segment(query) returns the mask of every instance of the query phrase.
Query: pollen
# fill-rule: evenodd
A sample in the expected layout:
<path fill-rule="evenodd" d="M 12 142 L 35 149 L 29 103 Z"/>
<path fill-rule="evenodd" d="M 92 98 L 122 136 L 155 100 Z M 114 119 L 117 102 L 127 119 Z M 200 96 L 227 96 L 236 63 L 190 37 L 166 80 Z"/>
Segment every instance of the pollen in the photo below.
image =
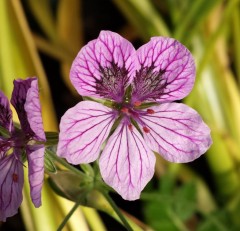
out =
<path fill-rule="evenodd" d="M 12 174 L 12 179 L 14 182 L 18 182 L 18 175 L 15 173 Z"/>
<path fill-rule="evenodd" d="M 128 127 L 130 131 L 133 131 L 133 125 L 132 124 L 128 124 Z"/>
<path fill-rule="evenodd" d="M 143 103 L 139 101 L 135 101 L 137 102 L 134 102 L 134 106 L 137 107 L 141 105 Z"/>
<path fill-rule="evenodd" d="M 145 126 L 144 125 L 143 130 L 145 133 L 149 133 L 150 131 L 150 129 Z"/>
<path fill-rule="evenodd" d="M 154 114 L 156 112 L 152 109 L 147 109 L 147 114 Z"/>

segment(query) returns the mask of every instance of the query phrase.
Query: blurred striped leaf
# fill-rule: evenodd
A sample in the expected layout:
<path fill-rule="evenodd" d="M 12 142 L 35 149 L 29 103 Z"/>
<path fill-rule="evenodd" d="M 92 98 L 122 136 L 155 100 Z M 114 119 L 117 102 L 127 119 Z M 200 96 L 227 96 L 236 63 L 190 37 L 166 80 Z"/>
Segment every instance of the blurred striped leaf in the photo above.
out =
<path fill-rule="evenodd" d="M 37 76 L 39 79 L 41 100 L 42 104 L 42 111 L 45 129 L 53 131 L 57 129 L 57 124 L 54 110 L 51 98 L 50 90 L 48 85 L 46 76 L 39 57 L 25 18 L 20 2 L 12 0 L 2 0 L 0 3 L 0 51 L 0 57 L 1 89 L 10 97 L 13 86 L 12 81 L 17 78 L 24 78 L 33 76 Z"/>
<path fill-rule="evenodd" d="M 239 3 L 237 8 L 236 6 L 232 13 L 232 27 L 233 45 L 232 49 L 233 51 L 233 62 L 235 66 L 239 87 L 240 87 L 240 41 L 240 10 Z"/>
<path fill-rule="evenodd" d="M 163 19 L 161 17 L 151 3 L 151 1 L 145 0 L 137 1 L 139 0 L 114 0 L 115 3 L 126 17 L 138 31 L 142 38 L 146 41 L 148 41 L 150 37 L 163 35 L 161 36 L 169 36 L 170 34 L 169 30 Z"/>
<path fill-rule="evenodd" d="M 81 10 L 81 0 L 60 0 L 58 4 L 57 15 L 57 31 L 59 39 L 61 42 L 61 46 L 66 50 L 72 55 L 72 62 L 75 57 L 80 49 L 83 45 L 82 27 Z M 71 91 L 73 93 L 77 94 L 76 90 L 71 83 L 69 77 L 69 73 L 71 65 L 71 62 L 61 62 L 61 71 L 63 79 L 66 84 Z"/>
<path fill-rule="evenodd" d="M 58 37 L 56 31 L 55 19 L 53 15 L 51 7 L 51 2 L 53 1 L 47 0 L 43 0 L 39 1 L 33 0 L 27 0 L 29 6 L 35 18 L 38 22 L 41 27 L 41 28 L 49 39 L 56 42 L 58 41 Z"/>
<path fill-rule="evenodd" d="M 177 23 L 175 26 L 175 29 L 173 34 L 174 38 L 184 42 L 186 44 L 188 43 L 187 42 L 191 41 L 192 37 L 202 23 L 202 22 L 206 20 L 206 18 L 211 10 L 215 8 L 219 3 L 223 1 L 223 0 L 197 0 L 193 1 L 188 1 L 188 6 L 186 6 L 184 10 L 180 13 L 178 18 L 176 19 Z M 175 0 L 175 2 L 175 7 L 177 4 Z"/>
<path fill-rule="evenodd" d="M 39 78 L 42 109 L 45 130 L 57 131 L 57 123 L 49 89 L 46 77 L 28 26 L 21 6 L 20 1 L 10 0 L 0 0 L 0 34 L 1 32 L 0 41 L 0 57 L 1 89 L 10 97 L 13 86 L 13 79 L 18 78 L 25 78 L 31 76 L 36 76 Z M 54 203 L 55 199 L 55 194 L 45 185 L 42 190 L 43 200 L 43 205 L 38 209 L 34 208 L 30 200 L 29 193 L 29 187 L 27 183 L 24 185 L 24 200 L 23 205 L 21 208 L 23 217 L 27 230 L 42 231 L 44 225 L 44 230 L 48 231 L 56 230 L 61 221 L 66 214 L 63 210 L 60 204 Z M 76 219 L 75 222 L 75 228 L 80 226 L 79 221 L 76 226 Z M 15 114 L 14 120 L 17 119 Z M 57 205 L 59 209 L 55 209 Z M 24 180 L 27 182 L 27 178 Z"/>

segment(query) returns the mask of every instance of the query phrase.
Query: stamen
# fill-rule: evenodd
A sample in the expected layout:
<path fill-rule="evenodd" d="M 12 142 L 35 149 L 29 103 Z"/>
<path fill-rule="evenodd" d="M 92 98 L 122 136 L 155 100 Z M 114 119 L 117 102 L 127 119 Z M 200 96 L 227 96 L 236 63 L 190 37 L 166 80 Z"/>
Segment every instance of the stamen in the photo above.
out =
<path fill-rule="evenodd" d="M 147 109 L 147 114 L 154 114 L 156 112 L 152 109 Z"/>
<path fill-rule="evenodd" d="M 133 131 L 133 125 L 132 124 L 128 124 L 128 127 L 130 131 Z"/>
<path fill-rule="evenodd" d="M 137 107 L 141 105 L 143 103 L 139 101 L 135 101 L 137 102 L 134 102 L 134 106 Z"/>
<path fill-rule="evenodd" d="M 145 126 L 144 125 L 143 130 L 145 133 L 149 133 L 150 131 L 150 129 Z"/>
<path fill-rule="evenodd" d="M 18 182 L 18 175 L 15 173 L 12 174 L 12 179 L 14 182 Z"/>

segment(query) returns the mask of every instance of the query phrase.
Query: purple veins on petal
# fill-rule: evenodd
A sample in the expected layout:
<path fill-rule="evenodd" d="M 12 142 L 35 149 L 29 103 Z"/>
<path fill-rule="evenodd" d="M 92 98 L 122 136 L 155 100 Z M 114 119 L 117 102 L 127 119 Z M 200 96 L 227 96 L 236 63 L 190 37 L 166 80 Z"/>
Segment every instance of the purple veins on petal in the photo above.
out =
<path fill-rule="evenodd" d="M 12 110 L 11 112 L 10 107 L 8 99 L 3 93 L 3 92 L 0 91 L 0 125 L 9 131 L 13 130 L 12 129 Z"/>
<path fill-rule="evenodd" d="M 16 159 L 14 154 L 12 155 L 6 156 L 0 159 L 0 173 L 1 171 L 0 180 L 0 221 L 6 221 L 6 218 L 12 216 L 16 214 L 20 205 L 22 201 L 23 176 L 23 167 L 21 162 L 17 159 Z"/>
<path fill-rule="evenodd" d="M 100 95 L 100 96 L 104 98 L 113 99 L 117 102 L 121 102 L 123 99 L 125 87 L 128 85 L 129 78 L 128 77 L 128 73 L 125 67 L 119 68 L 116 64 L 112 63 L 113 64 L 109 67 L 100 67 L 101 76 L 101 80 L 96 80 L 96 93 Z"/>
<path fill-rule="evenodd" d="M 153 37 L 149 42 L 138 49 L 137 54 L 139 64 L 133 84 L 132 102 L 139 101 L 147 101 L 168 102 L 181 99 L 188 95 L 193 86 L 195 78 L 195 66 L 193 58 L 191 54 L 187 49 L 187 48 L 177 41 L 171 38 L 161 37 Z"/>
<path fill-rule="evenodd" d="M 14 83 L 14 89 L 12 95 L 11 102 L 12 104 L 15 108 L 17 112 L 21 126 L 22 129 L 28 138 L 33 138 L 40 141 L 44 141 L 45 139 L 44 131 L 42 126 L 42 122 L 40 105 L 38 91 L 38 87 L 37 78 L 29 78 L 25 80 L 15 80 Z"/>
<path fill-rule="evenodd" d="M 30 127 L 34 133 L 34 135 L 32 138 L 39 141 L 46 141 L 46 139 L 43 126 L 43 122 L 42 118 L 40 101 L 39 96 L 38 82 L 37 78 L 31 78 L 31 86 L 28 90 L 26 97 L 26 101 L 24 107 L 24 108 L 26 112 L 28 122 Z"/>
<path fill-rule="evenodd" d="M 145 186 L 153 176 L 154 172 L 155 160 L 155 156 L 148 147 L 140 134 L 134 126 L 130 126 L 126 122 L 122 122 L 117 128 L 111 136 L 107 142 L 106 146 L 103 151 L 100 157 L 99 163 L 101 174 L 105 182 L 116 190 L 124 199 L 129 200 L 135 200 L 139 198 L 141 192 Z"/>
<path fill-rule="evenodd" d="M 144 138 L 149 147 L 154 151 L 159 153 L 167 160 L 172 162 L 181 163 L 193 161 L 207 151 L 207 149 L 211 146 L 212 142 L 210 134 L 210 130 L 206 124 L 203 121 L 200 116 L 196 111 L 185 105 L 180 103 L 166 103 L 159 106 L 152 107 L 155 113 L 153 114 L 146 114 L 141 116 L 141 119 L 151 131 L 148 133 L 144 133 Z"/>
<path fill-rule="evenodd" d="M 88 163 L 96 160 L 100 154 L 101 146 L 108 136 L 113 124 L 116 117 L 116 112 L 109 108 L 98 103 L 90 101 L 84 101 L 79 103 L 74 107 L 68 110 L 63 116 L 60 123 L 60 128 L 59 141 L 57 153 L 59 156 L 64 157 L 72 164 Z"/>
<path fill-rule="evenodd" d="M 88 96 L 108 98 L 120 102 L 123 97 L 124 91 L 131 82 L 135 74 L 136 65 L 135 50 L 131 43 L 116 33 L 108 31 L 102 31 L 97 39 L 90 42 L 80 50 L 72 65 L 70 73 L 70 78 L 73 84 L 79 93 L 84 96 Z"/>
<path fill-rule="evenodd" d="M 137 101 L 137 102 L 148 101 L 154 101 L 158 99 L 162 96 L 167 85 L 166 79 L 164 79 L 164 76 L 165 70 L 160 70 L 157 72 L 154 71 L 155 66 L 151 66 L 149 67 L 141 67 L 141 69 L 137 72 L 133 82 L 133 88 L 132 101 L 133 103 Z"/>
<path fill-rule="evenodd" d="M 28 164 L 30 190 L 31 197 L 33 204 L 37 207 L 41 206 L 41 193 L 44 177 L 44 145 L 36 145 L 32 146 L 28 145 L 26 149 Z"/>

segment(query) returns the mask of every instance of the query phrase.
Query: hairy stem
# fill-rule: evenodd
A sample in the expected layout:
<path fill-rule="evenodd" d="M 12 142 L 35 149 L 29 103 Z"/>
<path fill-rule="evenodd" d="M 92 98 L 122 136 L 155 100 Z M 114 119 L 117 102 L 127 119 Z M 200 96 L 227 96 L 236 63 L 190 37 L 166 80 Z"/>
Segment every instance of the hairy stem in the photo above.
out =
<path fill-rule="evenodd" d="M 115 203 L 109 195 L 105 190 L 101 190 L 101 192 L 105 198 L 109 203 L 119 217 L 125 227 L 128 231 L 133 231 L 132 227 L 130 226 L 128 222 L 124 216 L 120 211 L 116 204 Z"/>

